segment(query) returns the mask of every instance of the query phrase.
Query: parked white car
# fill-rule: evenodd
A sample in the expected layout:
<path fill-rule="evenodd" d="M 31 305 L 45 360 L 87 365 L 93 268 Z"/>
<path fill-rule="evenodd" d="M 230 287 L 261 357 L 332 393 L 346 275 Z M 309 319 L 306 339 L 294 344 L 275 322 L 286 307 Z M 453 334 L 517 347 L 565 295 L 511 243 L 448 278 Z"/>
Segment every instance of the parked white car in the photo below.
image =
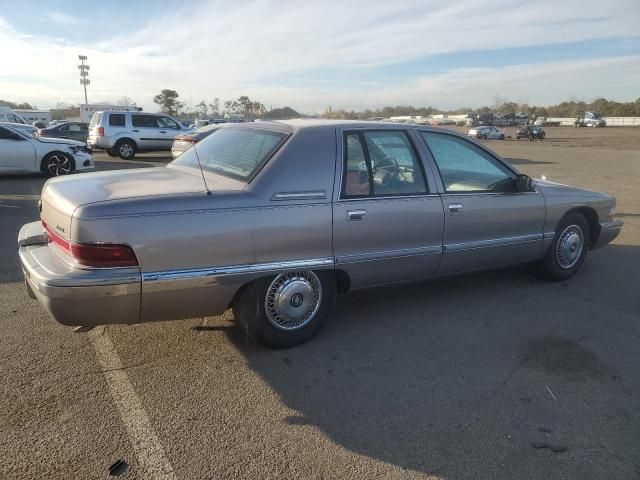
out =
<path fill-rule="evenodd" d="M 12 109 L 7 107 L 0 107 L 0 122 L 8 122 L 24 124 L 28 124 L 30 123 Z"/>
<path fill-rule="evenodd" d="M 9 127 L 15 130 L 18 130 L 29 135 L 36 136 L 37 134 L 38 128 L 34 126 L 26 124 L 0 121 L 0 125 Z"/>
<path fill-rule="evenodd" d="M 468 136 L 473 137 L 479 139 L 495 139 L 504 140 L 505 137 L 503 132 L 502 132 L 497 128 L 493 126 L 481 126 L 472 128 L 468 132 Z"/>
<path fill-rule="evenodd" d="M 49 176 L 56 176 L 65 175 L 73 172 L 93 169 L 94 163 L 91 150 L 87 145 L 80 142 L 70 140 L 53 138 L 37 138 L 6 125 L 0 125 L 0 173 L 15 173 L 42 172 Z"/>

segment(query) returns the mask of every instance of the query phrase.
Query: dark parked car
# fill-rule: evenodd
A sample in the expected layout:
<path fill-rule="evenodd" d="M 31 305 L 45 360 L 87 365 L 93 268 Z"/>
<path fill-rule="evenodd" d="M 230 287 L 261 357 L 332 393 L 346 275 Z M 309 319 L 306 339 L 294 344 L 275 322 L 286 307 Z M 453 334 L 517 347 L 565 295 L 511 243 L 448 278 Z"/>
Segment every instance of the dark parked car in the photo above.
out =
<path fill-rule="evenodd" d="M 196 143 L 202 140 L 220 128 L 222 126 L 214 124 L 204 126 L 192 132 L 176 136 L 173 142 L 171 151 L 174 158 L 177 157 Z"/>
<path fill-rule="evenodd" d="M 88 132 L 88 124 L 80 122 L 66 122 L 53 125 L 49 127 L 40 129 L 38 131 L 38 136 L 41 137 L 62 138 L 79 141 L 85 143 L 87 142 Z"/>
<path fill-rule="evenodd" d="M 545 138 L 545 133 L 544 129 L 540 126 L 532 125 L 525 125 L 518 128 L 516 133 L 516 137 L 519 141 L 520 138 L 528 138 L 531 142 L 535 139 L 541 140 Z"/>

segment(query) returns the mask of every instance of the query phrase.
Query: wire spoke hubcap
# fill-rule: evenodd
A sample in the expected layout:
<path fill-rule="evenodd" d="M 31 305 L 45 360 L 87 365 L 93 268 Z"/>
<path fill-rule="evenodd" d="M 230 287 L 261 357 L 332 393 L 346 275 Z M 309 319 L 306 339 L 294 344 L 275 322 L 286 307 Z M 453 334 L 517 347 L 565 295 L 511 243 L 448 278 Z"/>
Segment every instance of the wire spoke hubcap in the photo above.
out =
<path fill-rule="evenodd" d="M 556 259 L 559 266 L 564 269 L 568 269 L 574 266 L 578 261 L 582 253 L 584 246 L 584 235 L 582 229 L 576 225 L 569 225 L 562 232 L 556 247 Z"/>
<path fill-rule="evenodd" d="M 265 301 L 265 310 L 267 318 L 272 325 L 278 329 L 288 331 L 296 330 L 305 326 L 313 319 L 319 308 L 322 296 L 322 290 L 320 280 L 313 272 L 291 272 L 281 274 L 276 277 L 268 288 Z"/>

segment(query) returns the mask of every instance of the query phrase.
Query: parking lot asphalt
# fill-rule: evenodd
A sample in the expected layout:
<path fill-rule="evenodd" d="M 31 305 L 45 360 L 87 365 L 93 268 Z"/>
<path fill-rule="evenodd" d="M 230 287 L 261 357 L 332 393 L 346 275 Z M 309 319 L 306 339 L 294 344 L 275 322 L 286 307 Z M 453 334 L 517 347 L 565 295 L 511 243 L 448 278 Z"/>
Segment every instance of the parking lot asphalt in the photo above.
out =
<path fill-rule="evenodd" d="M 487 141 L 488 145 L 529 175 L 613 193 L 618 199 L 618 216 L 626 222 L 623 232 L 613 245 L 591 253 L 580 272 L 567 282 L 546 283 L 520 268 L 356 293 L 339 298 L 337 308 L 321 333 L 311 342 L 289 350 L 271 351 L 251 343 L 235 325 L 231 311 L 219 317 L 141 325 L 100 327 L 89 333 L 77 333 L 56 323 L 24 292 L 15 243 L 20 225 L 38 219 L 37 201 L 44 179 L 38 176 L 0 176 L 0 367 L 1 371 L 0 422 L 0 478 L 105 478 L 112 463 L 124 459 L 122 478 L 207 479 L 211 478 L 496 479 L 639 479 L 640 473 L 640 129 L 548 129 L 545 141 Z M 144 155 L 129 163 L 97 154 L 97 169 L 163 166 L 167 159 L 160 155 Z"/>

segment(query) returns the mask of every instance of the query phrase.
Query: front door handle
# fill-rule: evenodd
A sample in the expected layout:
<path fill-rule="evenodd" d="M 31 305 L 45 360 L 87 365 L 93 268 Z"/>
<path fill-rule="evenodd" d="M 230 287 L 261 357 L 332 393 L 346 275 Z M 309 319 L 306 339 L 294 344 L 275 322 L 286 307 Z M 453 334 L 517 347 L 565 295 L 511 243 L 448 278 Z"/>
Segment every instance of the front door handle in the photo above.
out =
<path fill-rule="evenodd" d="M 348 220 L 350 221 L 361 220 L 365 220 L 366 218 L 366 211 L 364 210 L 353 210 L 347 212 Z"/>
<path fill-rule="evenodd" d="M 454 213 L 461 212 L 463 207 L 462 204 L 449 204 L 448 206 L 448 210 L 450 213 Z"/>
<path fill-rule="evenodd" d="M 159 133 L 166 133 L 166 131 L 159 131 Z"/>
<path fill-rule="evenodd" d="M 133 129 L 132 132 L 139 132 L 139 130 L 137 129 Z"/>

